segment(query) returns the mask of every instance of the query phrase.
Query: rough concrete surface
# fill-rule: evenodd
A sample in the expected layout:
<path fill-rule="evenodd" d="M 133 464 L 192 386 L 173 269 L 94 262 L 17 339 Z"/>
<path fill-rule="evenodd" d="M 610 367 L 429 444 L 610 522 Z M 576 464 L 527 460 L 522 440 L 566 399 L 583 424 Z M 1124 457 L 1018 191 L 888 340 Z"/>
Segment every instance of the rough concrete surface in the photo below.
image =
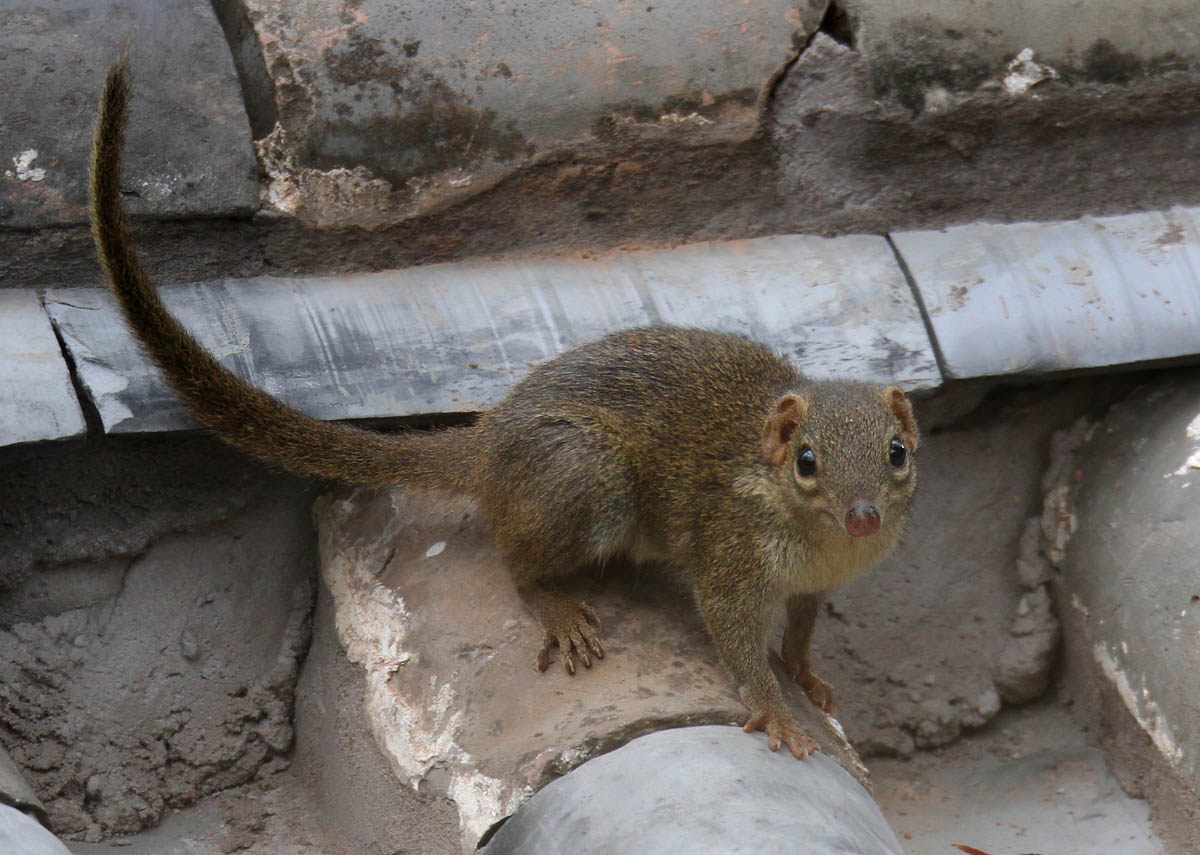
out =
<path fill-rule="evenodd" d="M 288 766 L 257 775 L 251 782 L 220 791 L 191 806 L 165 811 L 161 824 L 134 835 L 117 837 L 103 843 L 71 843 L 74 855 L 226 855 L 233 851 L 251 855 L 361 855 L 375 852 L 438 855 L 459 851 L 457 816 L 452 804 L 440 795 L 414 792 L 396 780 L 372 737 L 362 702 L 364 682 L 363 669 L 347 660 L 338 646 L 330 594 L 321 586 L 313 619 L 313 638 L 296 686 L 294 725 L 295 741 Z"/>
<path fill-rule="evenodd" d="M 956 843 L 993 855 L 1036 853 L 1040 855 L 1168 855 L 1169 851 L 1151 828 L 1148 804 L 1126 795 L 1106 765 L 1104 753 L 1095 743 L 1095 736 L 1078 725 L 1070 711 L 1074 705 L 1069 696 L 1057 697 L 1023 708 L 1004 710 L 982 730 L 947 747 L 921 753 L 909 759 L 877 759 L 870 764 L 877 800 L 892 827 L 911 855 L 957 855 Z"/>
<path fill-rule="evenodd" d="M 99 557 L 87 555 L 87 545 L 62 564 L 51 564 L 8 595 L 0 637 L 0 738 L 45 804 L 53 829 L 71 838 L 94 840 L 155 825 L 169 806 L 181 806 L 283 764 L 292 742 L 291 704 L 297 669 L 307 645 L 313 583 L 312 544 L 306 497 L 291 478 L 277 479 L 273 492 L 291 499 L 249 502 L 230 520 L 192 531 L 175 531 L 159 517 L 156 536 L 144 537 L 145 528 L 123 544 L 106 542 Z M 92 525 L 109 537 L 123 514 L 140 517 L 136 491 L 101 467 L 81 473 L 77 491 L 91 495 L 74 503 L 75 520 L 65 514 L 51 523 L 80 536 Z M 34 468 L 63 481 L 71 467 L 40 462 Z M 189 469 L 152 458 L 151 464 L 182 479 Z M 177 483 L 180 490 L 203 491 L 205 479 Z M 11 490 L 36 480 L 27 471 Z M 150 501 L 170 500 L 169 492 Z"/>
<path fill-rule="evenodd" d="M 209 437 L 177 438 L 167 441 L 148 438 L 133 438 L 70 448 L 40 446 L 23 450 L 6 450 L 0 460 L 0 590 L 10 591 L 25 582 L 26 587 L 0 600 L 0 623 L 6 626 L 19 621 L 35 621 L 57 612 L 90 604 L 118 591 L 126 562 L 164 534 L 178 530 L 195 530 L 232 516 L 254 498 L 264 470 Z M 35 567 L 43 572 L 31 579 Z"/>
<path fill-rule="evenodd" d="M 125 40 L 131 40 L 131 64 L 137 92 L 131 114 L 126 175 L 122 187 L 132 210 L 160 217 L 247 215 L 258 206 L 257 172 L 245 111 L 229 49 L 207 0 L 158 0 L 152 4 L 128 0 L 68 0 L 52 3 L 18 0 L 0 6 L 0 74 L 6 82 L 0 110 L 0 231 L 86 222 L 87 170 L 95 102 L 107 67 L 116 59 Z"/>
<path fill-rule="evenodd" d="M 1065 498 L 1058 512 L 1072 533 L 1059 563 L 1063 572 L 1055 585 L 1071 642 L 1068 661 L 1090 720 L 1101 727 L 1116 771 L 1128 790 L 1150 799 L 1162 836 L 1184 853 L 1200 846 L 1200 688 L 1193 677 L 1200 654 L 1200 558 L 1200 508 L 1193 492 L 1200 487 L 1200 373 L 1172 372 L 1148 382 L 1087 429 L 1077 450 L 1060 465 L 1061 480 L 1049 486 Z"/>
<path fill-rule="evenodd" d="M 70 841 L 71 855 L 230 855 L 235 852 L 247 855 L 362 855 L 371 849 L 344 849 L 328 841 L 323 835 L 314 808 L 294 779 L 286 770 L 272 770 L 247 783 L 218 791 L 187 807 L 165 810 L 160 823 L 135 834 L 118 836 L 98 843 Z"/>
<path fill-rule="evenodd" d="M 320 498 L 316 510 L 323 578 L 333 593 L 338 636 L 349 659 L 362 667 L 366 675 L 365 708 L 375 737 L 396 776 L 408 786 L 444 794 L 456 803 L 463 849 L 470 850 L 488 829 L 552 779 L 634 737 L 666 727 L 744 721 L 746 714 L 730 677 L 720 663 L 688 593 L 644 569 L 610 567 L 568 589 L 595 608 L 604 627 L 605 659 L 572 676 L 558 666 L 542 674 L 535 667 L 542 631 L 522 603 L 471 502 L 460 499 L 439 499 L 395 493 L 337 493 Z M 865 771 L 835 724 L 814 707 L 800 688 L 785 679 L 784 692 L 801 727 L 847 769 L 865 779 Z"/>
<path fill-rule="evenodd" d="M 644 736 L 579 767 L 576 771 L 549 784 L 506 821 L 482 851 L 488 855 L 557 855 L 568 851 L 580 855 L 691 852 L 727 855 L 750 852 L 771 855 L 802 852 L 806 855 L 903 855 L 900 845 L 867 790 L 835 762 L 820 753 L 797 765 L 787 754 L 771 753 L 761 740 L 749 741 L 734 728 L 712 726 L 666 730 Z"/>

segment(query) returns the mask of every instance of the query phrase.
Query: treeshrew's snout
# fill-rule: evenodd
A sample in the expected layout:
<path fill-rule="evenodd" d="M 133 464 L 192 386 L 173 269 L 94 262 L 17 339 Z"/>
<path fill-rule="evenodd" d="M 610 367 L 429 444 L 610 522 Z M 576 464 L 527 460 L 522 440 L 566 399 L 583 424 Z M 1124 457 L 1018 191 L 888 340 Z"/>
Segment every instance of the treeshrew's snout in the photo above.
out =
<path fill-rule="evenodd" d="M 873 502 L 860 499 L 855 501 L 846 513 L 844 523 L 848 533 L 856 537 L 864 537 L 874 534 L 880 530 L 882 523 L 882 514 Z"/>

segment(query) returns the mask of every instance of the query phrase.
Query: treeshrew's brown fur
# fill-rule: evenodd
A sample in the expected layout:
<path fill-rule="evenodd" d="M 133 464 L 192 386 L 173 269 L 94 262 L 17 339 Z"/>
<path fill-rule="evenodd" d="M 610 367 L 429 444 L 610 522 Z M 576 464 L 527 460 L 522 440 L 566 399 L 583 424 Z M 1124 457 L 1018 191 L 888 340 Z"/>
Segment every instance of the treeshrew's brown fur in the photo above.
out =
<path fill-rule="evenodd" d="M 795 724 L 767 660 L 767 632 L 772 610 L 786 602 L 789 618 L 781 652 L 790 674 L 822 708 L 832 709 L 832 691 L 810 671 L 808 642 L 824 594 L 885 556 L 899 535 L 916 481 L 912 457 L 919 440 L 910 405 L 900 390 L 855 383 L 808 380 L 767 349 L 741 337 L 694 329 L 662 328 L 628 330 L 568 351 L 536 369 L 472 427 L 388 435 L 315 420 L 250 386 L 222 367 L 166 310 L 137 258 L 119 192 L 122 146 L 129 99 L 128 75 L 123 58 L 107 75 L 95 133 L 91 178 L 92 227 L 101 262 L 131 330 L 195 416 L 222 439 L 262 459 L 302 473 L 369 486 L 398 485 L 463 492 L 475 498 L 487 516 L 516 585 L 546 631 L 538 666 L 545 668 L 556 644 L 568 672 L 603 655 L 595 612 L 553 590 L 553 578 L 615 555 L 666 561 L 690 579 L 698 608 L 751 713 L 746 729 L 764 729 L 773 750 L 783 741 L 800 758 L 816 746 Z M 872 512 L 870 536 L 852 536 L 847 529 L 848 509 Z M 816 468 L 806 475 L 797 458 L 811 451 Z"/>

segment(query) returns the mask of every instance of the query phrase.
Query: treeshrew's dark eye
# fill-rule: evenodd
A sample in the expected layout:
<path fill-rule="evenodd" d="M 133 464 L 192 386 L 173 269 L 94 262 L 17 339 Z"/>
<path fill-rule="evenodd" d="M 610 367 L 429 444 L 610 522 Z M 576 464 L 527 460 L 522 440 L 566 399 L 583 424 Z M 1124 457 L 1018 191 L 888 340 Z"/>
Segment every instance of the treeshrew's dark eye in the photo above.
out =
<path fill-rule="evenodd" d="M 797 462 L 796 464 L 798 476 L 807 478 L 812 477 L 816 474 L 817 464 L 815 454 L 812 449 L 808 447 L 803 447 L 797 457 Z"/>
<path fill-rule="evenodd" d="M 889 461 L 892 466 L 896 468 L 901 468 L 907 463 L 907 449 L 905 443 L 898 438 L 894 438 L 890 441 L 889 448 Z"/>

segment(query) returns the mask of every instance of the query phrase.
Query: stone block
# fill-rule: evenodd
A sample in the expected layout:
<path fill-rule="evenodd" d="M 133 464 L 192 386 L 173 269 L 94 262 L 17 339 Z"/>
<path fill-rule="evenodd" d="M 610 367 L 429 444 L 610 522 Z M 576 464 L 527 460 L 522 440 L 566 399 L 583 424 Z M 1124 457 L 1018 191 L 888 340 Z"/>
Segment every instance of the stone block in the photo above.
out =
<path fill-rule="evenodd" d="M 315 508 L 322 575 L 333 596 L 337 634 L 348 658 L 362 666 L 366 680 L 364 705 L 375 739 L 398 778 L 424 794 L 444 794 L 456 803 L 464 851 L 472 851 L 483 834 L 547 783 L 584 762 L 649 732 L 686 725 L 739 723 L 747 718 L 730 676 L 720 664 L 690 596 L 648 568 L 605 567 L 599 578 L 585 576 L 563 586 L 595 608 L 601 618 L 606 657 L 571 676 L 557 662 L 544 674 L 534 668 L 543 634 L 523 605 L 472 504 L 465 500 L 437 500 L 396 491 L 374 494 L 362 492 L 323 495 Z M 783 678 L 784 693 L 801 727 L 835 760 L 863 781 L 866 773 L 835 721 L 822 714 L 795 684 Z M 801 778 L 809 761 L 797 761 L 783 750 L 774 757 Z M 765 748 L 765 736 L 728 729 L 736 739 Z"/>
<path fill-rule="evenodd" d="M 0 446 L 11 444 L 76 437 L 86 432 L 86 425 L 58 341 L 36 294 L 30 291 L 0 291 Z"/>
<path fill-rule="evenodd" d="M 257 168 L 239 85 L 229 50 L 210 4 L 204 0 L 160 0 L 151 4 L 126 0 L 67 0 L 51 4 L 20 0 L 0 6 L 0 74 L 6 82 L 0 110 L 0 229 L 86 223 L 87 175 L 95 107 L 106 71 L 128 39 L 135 89 L 132 103 L 123 186 L 131 211 L 165 217 L 246 215 L 258 207 Z"/>
<path fill-rule="evenodd" d="M 1120 0 L 1089 0 L 1084 10 L 1073 0 L 1045 0 L 1036 6 L 1037 14 L 1028 14 L 1030 6 L 1018 2 L 999 9 L 986 0 L 897 0 L 893 2 L 853 4 L 858 46 L 874 58 L 878 91 L 919 110 L 951 90 L 977 85 L 1026 49 L 1035 59 L 1073 78 L 1103 83 L 1124 82 L 1139 74 L 1160 73 L 1192 66 L 1200 59 L 1200 10 L 1189 0 L 1157 0 L 1132 6 Z M 1031 67 L 1012 69 L 1002 82 L 1008 92 L 1019 95 L 1043 80 Z"/>
<path fill-rule="evenodd" d="M 1197 155 L 1200 100 L 1195 97 L 1200 79 L 1200 8 L 1186 0 L 1165 0 L 1133 6 L 1111 0 L 1089 0 L 1085 15 L 1074 0 L 1049 0 L 1034 7 L 1027 3 L 995 4 L 980 0 L 831 4 L 826 21 L 776 87 L 768 129 L 778 158 L 779 208 L 793 231 L 877 232 L 931 228 L 963 222 L 1051 220 L 1197 204 L 1200 197 L 1191 176 Z"/>
<path fill-rule="evenodd" d="M 1168 778 L 1179 778 L 1191 790 L 1193 818 L 1200 798 L 1200 684 L 1194 678 L 1200 647 L 1200 507 L 1195 496 L 1200 487 L 1200 372 L 1190 371 L 1166 374 L 1132 394 L 1090 430 L 1063 479 L 1069 493 L 1059 512 L 1074 529 L 1066 548 L 1059 585 L 1060 605 L 1074 634 L 1074 666 L 1087 671 L 1119 704 L 1104 726 L 1111 745 L 1125 743 L 1124 756 L 1114 757 L 1118 771 L 1133 764 L 1150 769 L 1159 786 Z M 1153 798 L 1156 783 L 1145 781 L 1139 786 Z M 1157 759 L 1129 758 L 1129 747 Z M 1112 738 L 1123 729 L 1134 732 L 1137 739 Z M 1200 839 L 1193 819 L 1194 844 Z"/>
<path fill-rule="evenodd" d="M 253 384 L 321 419 L 353 419 L 481 410 L 494 405 L 532 366 L 579 344 L 626 327 L 667 324 L 704 327 L 745 334 L 768 345 L 814 375 L 897 382 L 908 390 L 936 387 L 941 380 L 916 304 L 885 240 L 872 236 L 828 238 L 788 236 L 586 258 L 534 259 L 515 262 L 431 266 L 341 278 L 228 280 L 162 288 L 165 303 L 214 355 Z M 108 432 L 176 430 L 195 426 L 123 327 L 113 298 L 91 289 L 51 289 L 46 308 L 59 325 Z"/>
<path fill-rule="evenodd" d="M 1033 374 L 1108 366 L 1200 354 L 1200 208 L 1174 208 L 1163 211 L 1053 223 L 983 224 L 895 234 L 893 238 L 907 264 L 924 301 L 949 377 L 962 378 L 1008 374 Z"/>
<path fill-rule="evenodd" d="M 458 0 L 399 6 L 383 0 L 356 2 L 352 12 L 326 3 L 279 4 L 268 0 L 250 0 L 245 5 L 266 59 L 280 124 L 264 149 L 272 183 L 271 199 L 278 207 L 319 225 L 341 224 L 378 225 L 416 210 L 435 208 L 492 186 L 498 178 L 534 160 L 582 145 L 629 137 L 698 145 L 744 140 L 756 133 L 770 84 L 821 20 L 821 4 L 765 0 L 703 5 L 672 0 L 632 4 L 615 0 L 584 3 L 520 4 Z"/>

